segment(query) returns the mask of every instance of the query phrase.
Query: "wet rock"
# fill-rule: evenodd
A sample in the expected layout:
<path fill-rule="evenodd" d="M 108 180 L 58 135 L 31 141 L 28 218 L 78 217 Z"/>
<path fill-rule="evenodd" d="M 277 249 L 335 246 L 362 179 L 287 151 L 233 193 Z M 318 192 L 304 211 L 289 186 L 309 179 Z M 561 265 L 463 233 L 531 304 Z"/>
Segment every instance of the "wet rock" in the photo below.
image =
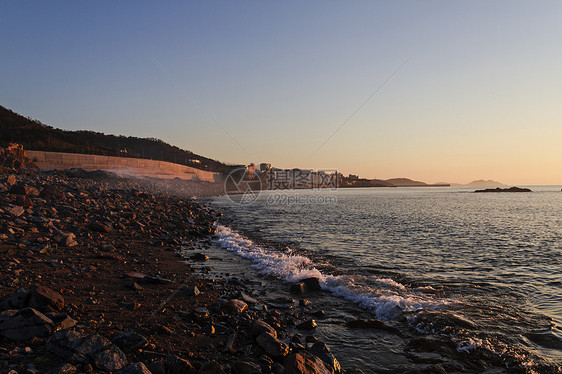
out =
<path fill-rule="evenodd" d="M 142 348 L 148 344 L 148 339 L 142 335 L 133 331 L 125 331 L 118 333 L 111 339 L 112 343 L 119 347 L 121 349 L 125 351 L 130 350 L 134 350 Z"/>
<path fill-rule="evenodd" d="M 14 341 L 26 341 L 36 337 L 45 337 L 51 334 L 53 326 L 53 321 L 40 312 L 31 308 L 24 308 L 19 311 L 13 310 L 9 310 L 5 311 L 0 314 L 0 335 Z"/>
<path fill-rule="evenodd" d="M 243 292 L 240 292 L 239 299 L 240 299 L 246 303 L 249 304 L 257 304 L 260 302 L 254 298 L 250 296 Z"/>
<path fill-rule="evenodd" d="M 209 259 L 210 258 L 206 255 L 201 253 L 196 253 L 189 258 L 194 261 L 205 261 Z"/>
<path fill-rule="evenodd" d="M 34 285 L 30 291 L 29 296 L 29 301 L 28 305 L 33 308 L 35 308 L 43 312 L 50 312 L 59 311 L 64 308 L 64 299 L 61 294 L 55 291 L 50 288 L 38 285 Z"/>
<path fill-rule="evenodd" d="M 228 311 L 232 313 L 241 313 L 247 310 L 248 306 L 244 301 L 237 299 L 232 299 L 225 303 L 224 308 Z"/>
<path fill-rule="evenodd" d="M 356 320 L 351 320 L 346 323 L 347 326 L 351 328 L 356 328 L 367 329 L 371 328 L 378 329 L 385 329 L 386 325 L 382 321 L 378 320 L 370 319 L 372 320 L 363 320 L 360 319 Z"/>
<path fill-rule="evenodd" d="M 47 350 L 67 360 L 73 360 L 85 364 L 93 364 L 99 369 L 107 371 L 114 371 L 119 370 L 127 365 L 127 359 L 124 353 L 107 339 L 99 334 L 94 334 L 86 336 L 74 330 L 63 330 L 53 334 L 46 344 Z"/>
<path fill-rule="evenodd" d="M 215 361 L 212 361 L 202 366 L 200 370 L 199 369 L 198 374 L 225 374 L 224 368 L 221 365 Z"/>
<path fill-rule="evenodd" d="M 310 319 L 310 320 L 305 321 L 297 325 L 297 328 L 303 330 L 311 330 L 317 327 L 317 324 L 315 320 L 314 319 Z"/>
<path fill-rule="evenodd" d="M 277 338 L 277 333 L 275 329 L 264 321 L 256 319 L 257 320 L 254 320 L 252 324 L 251 331 L 252 338 L 256 338 L 260 335 L 265 332 L 267 332 L 274 337 Z"/>
<path fill-rule="evenodd" d="M 77 372 L 77 368 L 73 365 L 69 363 L 65 363 L 58 366 L 57 367 L 46 372 L 46 374 L 74 374 Z"/>
<path fill-rule="evenodd" d="M 304 287 L 304 283 L 300 282 L 302 283 L 297 283 L 290 286 L 290 292 L 294 294 L 299 295 L 305 293 Z"/>
<path fill-rule="evenodd" d="M 131 364 L 122 369 L 117 372 L 117 374 L 152 374 L 150 370 L 141 362 L 138 362 L 134 364 Z"/>
<path fill-rule="evenodd" d="M 233 364 L 232 368 L 232 372 L 235 374 L 260 374 L 263 372 L 262 371 L 261 367 L 257 364 L 253 362 L 247 361 L 238 361 Z"/>
<path fill-rule="evenodd" d="M 284 363 L 285 370 L 285 374 L 330 374 L 333 372 L 327 368 L 323 361 L 319 358 L 308 352 L 304 351 L 289 355 L 285 360 L 285 365 Z"/>
<path fill-rule="evenodd" d="M 320 285 L 319 279 L 314 277 L 310 277 L 312 278 L 307 278 L 302 280 L 302 283 L 304 283 L 305 292 L 309 293 L 321 291 L 322 289 Z"/>
<path fill-rule="evenodd" d="M 340 364 L 331 351 L 327 345 L 321 342 L 316 342 L 309 350 L 309 352 L 320 358 L 328 367 L 332 369 L 333 372 L 337 374 L 341 373 L 342 369 Z"/>
<path fill-rule="evenodd" d="M 256 337 L 256 342 L 260 348 L 261 348 L 270 356 L 276 358 L 281 358 L 285 356 L 289 353 L 289 346 L 269 333 L 265 332 Z"/>
<path fill-rule="evenodd" d="M 175 355 L 168 355 L 165 360 L 166 374 L 194 374 L 197 373 L 189 361 L 181 358 Z"/>

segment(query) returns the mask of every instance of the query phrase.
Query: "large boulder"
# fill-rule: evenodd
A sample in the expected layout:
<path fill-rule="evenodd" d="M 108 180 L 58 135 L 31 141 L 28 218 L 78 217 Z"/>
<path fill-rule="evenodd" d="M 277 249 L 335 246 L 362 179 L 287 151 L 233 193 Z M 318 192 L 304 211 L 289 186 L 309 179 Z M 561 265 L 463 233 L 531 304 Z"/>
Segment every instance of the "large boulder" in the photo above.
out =
<path fill-rule="evenodd" d="M 265 332 L 267 332 L 271 335 L 276 338 L 277 337 L 277 333 L 275 329 L 271 326 L 262 320 L 258 319 L 254 320 L 252 324 L 251 331 L 252 338 L 256 338 L 260 335 Z"/>
<path fill-rule="evenodd" d="M 339 362 L 331 352 L 330 348 L 324 343 L 320 342 L 316 342 L 308 351 L 313 354 L 322 360 L 333 372 L 337 374 L 341 373 L 342 368 Z"/>
<path fill-rule="evenodd" d="M 185 359 L 179 357 L 175 355 L 168 355 L 164 362 L 166 369 L 166 373 L 171 374 L 195 374 L 196 371 L 189 361 Z"/>
<path fill-rule="evenodd" d="M 51 334 L 53 327 L 53 321 L 37 310 L 30 308 L 25 308 L 18 311 L 14 310 L 9 310 L 5 311 L 0 314 L 0 335 L 14 341 L 27 341 L 37 337 L 42 338 Z"/>

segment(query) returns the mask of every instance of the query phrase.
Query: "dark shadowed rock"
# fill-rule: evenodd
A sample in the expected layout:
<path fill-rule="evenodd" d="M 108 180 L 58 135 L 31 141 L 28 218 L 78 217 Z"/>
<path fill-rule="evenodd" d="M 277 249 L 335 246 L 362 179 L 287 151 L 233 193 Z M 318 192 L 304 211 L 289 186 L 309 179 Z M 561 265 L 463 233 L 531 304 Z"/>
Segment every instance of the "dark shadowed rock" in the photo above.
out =
<path fill-rule="evenodd" d="M 225 353 L 235 353 L 236 351 L 238 339 L 236 333 L 232 333 L 234 334 L 229 335 L 225 343 L 225 345 L 223 351 Z"/>
<path fill-rule="evenodd" d="M 249 361 L 238 361 L 233 364 L 232 369 L 233 374 L 260 374 L 263 372 L 262 371 L 261 367 L 257 364 L 253 362 Z"/>
<path fill-rule="evenodd" d="M 304 283 L 305 288 L 305 292 L 317 292 L 322 290 L 320 284 L 319 279 L 314 277 L 310 277 L 312 278 L 307 278 L 302 280 L 301 282 Z"/>
<path fill-rule="evenodd" d="M 313 319 L 302 322 L 296 326 L 298 329 L 307 330 L 311 330 L 317 327 L 317 324 L 315 320 Z"/>
<path fill-rule="evenodd" d="M 157 360 L 148 364 L 148 368 L 151 372 L 153 374 L 164 374 L 166 373 L 165 369 L 165 365 L 163 361 Z"/>
<path fill-rule="evenodd" d="M 93 222 L 88 225 L 88 228 L 93 231 L 103 233 L 108 233 L 112 231 L 112 228 L 107 225 L 104 224 L 99 222 Z"/>
<path fill-rule="evenodd" d="M 117 374 L 152 374 L 150 370 L 141 362 L 136 362 L 138 363 L 131 364 L 122 369 L 117 372 Z"/>
<path fill-rule="evenodd" d="M 270 356 L 276 358 L 281 358 L 285 356 L 289 353 L 289 346 L 272 335 L 268 332 L 264 332 L 256 338 L 256 342 L 260 348 L 261 348 Z"/>
<path fill-rule="evenodd" d="M 59 311 L 64 308 L 64 299 L 61 294 L 47 287 L 42 286 L 38 285 L 34 285 L 30 291 L 29 296 L 29 306 L 37 309 L 43 312 L 48 312 Z"/>
<path fill-rule="evenodd" d="M 212 361 L 202 366 L 198 372 L 198 374 L 225 374 L 224 368 L 218 363 L 216 361 Z"/>
<path fill-rule="evenodd" d="M 64 199 L 64 195 L 62 189 L 58 186 L 54 184 L 52 184 L 44 187 L 39 196 L 45 199 L 49 199 L 60 200 Z"/>
<path fill-rule="evenodd" d="M 342 369 L 340 364 L 331 352 L 331 351 L 327 345 L 321 342 L 317 342 L 308 350 L 313 354 L 322 360 L 328 367 L 332 369 L 334 373 L 339 374 Z"/>
<path fill-rule="evenodd" d="M 53 330 L 55 331 L 68 329 L 74 327 L 77 323 L 78 322 L 66 314 L 62 313 L 47 313 L 46 316 L 50 318 L 53 322 L 54 326 Z"/>
<path fill-rule="evenodd" d="M 85 364 L 93 364 L 99 369 L 107 371 L 114 371 L 119 370 L 127 365 L 127 359 L 124 353 L 107 339 L 99 334 L 94 334 L 86 336 L 73 330 L 63 330 L 53 334 L 46 344 L 47 350 L 67 360 L 73 360 Z"/>
<path fill-rule="evenodd" d="M 24 288 L 20 288 L 14 293 L 1 299 L 0 302 L 0 311 L 11 309 L 20 309 L 24 308 L 27 304 L 29 294 Z"/>
<path fill-rule="evenodd" d="M 206 255 L 201 253 L 197 253 L 189 257 L 194 261 L 205 261 L 209 259 L 210 258 Z"/>
<path fill-rule="evenodd" d="M 121 349 L 125 351 L 130 350 L 134 350 L 142 348 L 148 344 L 148 341 L 146 337 L 133 331 L 124 331 L 117 334 L 110 340 Z"/>
<path fill-rule="evenodd" d="M 232 313 L 241 313 L 247 310 L 248 306 L 246 303 L 241 300 L 237 299 L 232 299 L 230 300 L 224 304 L 224 308 L 228 311 Z"/>
<path fill-rule="evenodd" d="M 50 335 L 53 327 L 53 321 L 40 312 L 31 308 L 24 308 L 19 311 L 11 310 L 4 311 L 0 315 L 0 335 L 14 341 L 27 341 L 36 337 L 41 338 Z"/>
<path fill-rule="evenodd" d="M 185 286 L 187 287 L 183 287 L 182 290 L 184 296 L 197 296 L 201 293 L 197 286 Z"/>
<path fill-rule="evenodd" d="M 304 351 L 289 355 L 285 360 L 285 374 L 332 374 L 332 372 L 324 363 L 321 359 L 308 352 Z"/>
<path fill-rule="evenodd" d="M 164 364 L 165 364 L 167 374 L 194 374 L 197 373 L 189 361 L 181 358 L 175 355 L 168 355 L 165 360 Z"/>
<path fill-rule="evenodd" d="M 58 366 L 57 367 L 46 372 L 46 374 L 74 374 L 77 372 L 77 368 L 73 365 L 69 363 L 65 363 Z"/>

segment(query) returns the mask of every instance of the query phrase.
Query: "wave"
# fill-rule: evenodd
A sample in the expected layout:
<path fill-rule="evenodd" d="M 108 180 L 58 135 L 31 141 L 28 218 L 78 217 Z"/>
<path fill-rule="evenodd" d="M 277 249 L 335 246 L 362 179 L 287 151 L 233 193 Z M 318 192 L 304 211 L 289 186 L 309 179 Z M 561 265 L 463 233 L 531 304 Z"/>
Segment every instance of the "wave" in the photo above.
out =
<path fill-rule="evenodd" d="M 379 320 L 392 320 L 398 317 L 404 312 L 439 309 L 456 301 L 435 298 L 425 293 L 419 288 L 411 289 L 404 285 L 391 279 L 360 275 L 334 275 L 326 274 L 317 268 L 317 264 L 307 257 L 297 254 L 293 254 L 291 250 L 284 252 L 277 251 L 260 246 L 226 226 L 216 224 L 216 233 L 215 240 L 221 247 L 241 257 L 253 261 L 252 267 L 257 269 L 263 274 L 273 276 L 287 282 L 295 282 L 312 277 L 318 278 L 322 289 L 329 291 L 334 295 L 351 301 L 374 314 Z"/>

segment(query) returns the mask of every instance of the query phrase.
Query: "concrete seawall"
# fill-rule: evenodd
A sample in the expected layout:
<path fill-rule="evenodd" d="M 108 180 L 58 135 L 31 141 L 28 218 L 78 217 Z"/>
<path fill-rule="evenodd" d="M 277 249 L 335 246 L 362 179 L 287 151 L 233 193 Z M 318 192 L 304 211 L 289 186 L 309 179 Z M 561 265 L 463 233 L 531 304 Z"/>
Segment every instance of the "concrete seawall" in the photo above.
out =
<path fill-rule="evenodd" d="M 88 171 L 97 170 L 105 170 L 114 172 L 118 174 L 142 176 L 165 179 L 172 179 L 177 178 L 185 180 L 212 182 L 219 181 L 220 174 L 168 162 L 143 159 L 120 157 L 54 152 L 37 151 L 27 150 L 28 157 L 41 169 L 60 169 L 81 168 Z"/>

